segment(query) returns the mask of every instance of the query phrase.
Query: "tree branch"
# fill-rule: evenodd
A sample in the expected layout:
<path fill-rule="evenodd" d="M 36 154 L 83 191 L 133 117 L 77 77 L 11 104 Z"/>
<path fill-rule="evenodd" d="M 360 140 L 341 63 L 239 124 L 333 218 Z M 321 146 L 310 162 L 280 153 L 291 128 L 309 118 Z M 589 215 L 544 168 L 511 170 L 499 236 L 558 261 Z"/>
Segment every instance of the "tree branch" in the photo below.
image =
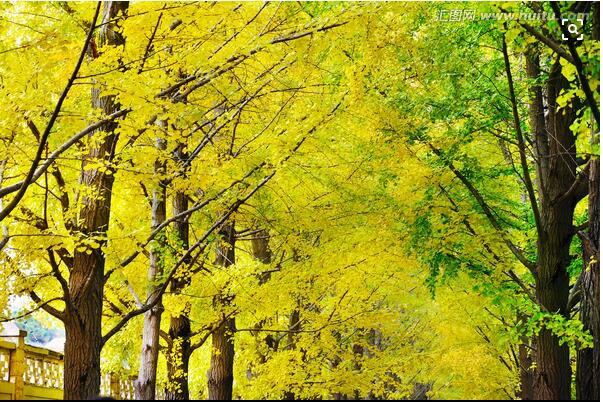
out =
<path fill-rule="evenodd" d="M 536 273 L 536 264 L 525 257 L 519 248 L 512 243 L 506 236 L 506 234 L 495 217 L 493 212 L 483 197 L 472 183 L 457 169 L 448 161 L 447 166 L 464 185 L 470 192 L 475 200 L 476 200 L 492 226 L 503 235 L 503 241 L 520 262 L 534 274 Z M 428 145 L 437 156 L 442 157 L 442 152 L 430 143 L 427 143 Z"/>
<path fill-rule="evenodd" d="M 114 113 L 99 121 L 87 127 L 83 130 L 76 134 L 54 151 L 46 160 L 35 172 L 29 182 L 26 180 L 13 184 L 0 189 L 0 197 L 2 197 L 18 190 L 28 183 L 27 185 L 39 178 L 60 155 L 85 136 L 99 128 L 108 122 L 125 115 L 129 112 L 129 109 L 124 109 Z"/>
<path fill-rule="evenodd" d="M 49 308 L 57 312 L 59 311 L 49 306 L 46 305 L 54 301 L 63 300 L 60 298 L 53 298 L 38 306 L 32 310 L 17 316 L 9 318 L 0 318 L 0 323 L 3 322 L 8 322 L 20 319 L 32 314 L 38 310 L 40 309 L 44 309 Z M 58 318 L 60 317 L 55 317 Z"/>
<path fill-rule="evenodd" d="M 105 274 L 104 281 L 106 282 L 112 274 L 117 268 L 123 268 L 129 264 L 142 252 L 141 250 L 152 241 L 159 232 L 172 223 L 180 219 L 189 217 L 193 213 L 201 209 L 206 206 L 211 202 L 217 199 L 237 184 L 241 183 L 264 165 L 262 162 L 261 164 L 252 169 L 240 180 L 236 180 L 229 186 L 223 189 L 215 195 L 195 204 L 189 209 L 171 217 L 172 218 L 166 220 L 156 227 L 148 236 L 144 243 L 139 243 L 140 250 L 135 251 L 121 262 L 118 267 L 110 270 Z"/>
<path fill-rule="evenodd" d="M 575 65 L 575 61 L 572 56 L 565 51 L 558 42 L 544 35 L 537 30 L 532 26 L 524 22 L 520 22 L 520 25 L 533 36 L 538 40 L 547 46 L 557 54 L 571 63 Z"/>
<path fill-rule="evenodd" d="M 507 80 L 509 88 L 511 102 L 513 113 L 514 123 L 523 174 L 523 180 L 527 191 L 535 221 L 536 228 L 539 237 L 543 236 L 543 231 L 539 209 L 529 171 L 527 160 L 525 144 L 523 134 L 521 128 L 519 115 L 513 83 L 513 79 L 510 68 L 510 63 L 507 48 L 505 34 L 503 34 L 502 45 L 502 50 L 504 58 Z"/>
<path fill-rule="evenodd" d="M 83 47 L 75 67 L 58 101 L 47 125 L 41 137 L 37 151 L 25 180 L 22 183 L 16 195 L 7 206 L 0 211 L 0 222 L 9 215 L 12 210 L 16 207 L 25 194 L 26 191 L 33 179 L 47 142 L 50 133 L 62 107 L 64 101 L 76 78 L 90 43 L 100 11 L 101 1 L 98 4 Z"/>
<path fill-rule="evenodd" d="M 510 270 L 504 271 L 504 274 L 508 276 L 513 281 L 518 284 L 523 291 L 530 299 L 534 304 L 539 305 L 538 301 L 536 299 L 534 294 L 517 275 L 512 269 L 508 269 Z"/>
<path fill-rule="evenodd" d="M 61 300 L 65 301 L 62 298 L 58 297 L 50 299 L 45 302 L 41 303 L 42 301 L 40 297 L 34 291 L 30 291 L 29 295 L 32 300 L 39 305 L 35 309 L 24 315 L 25 316 L 30 314 L 40 309 L 42 309 L 49 314 L 63 322 L 64 320 L 64 312 L 57 309 L 49 305 L 52 302 Z M 19 317 L 15 317 L 11 319 L 21 318 Z"/>
<path fill-rule="evenodd" d="M 258 183 L 246 196 L 241 199 L 236 200 L 231 206 L 228 211 L 221 216 L 205 233 L 194 245 L 190 247 L 187 251 L 172 268 L 161 287 L 158 288 L 157 292 L 153 294 L 151 299 L 146 301 L 146 304 L 141 307 L 126 314 L 119 323 L 104 335 L 102 339 L 102 346 L 114 335 L 132 318 L 144 313 L 154 307 L 160 301 L 177 269 L 185 262 L 189 259 L 193 251 L 197 248 L 219 227 L 245 202 L 273 177 L 277 171 L 275 170 Z"/>
<path fill-rule="evenodd" d="M 192 75 L 161 91 L 155 96 L 159 98 L 165 97 L 171 95 L 174 101 L 184 101 L 191 92 L 205 85 L 215 78 L 231 70 L 240 64 L 249 57 L 263 50 L 269 45 L 291 41 L 319 32 L 323 32 L 347 24 L 347 20 L 346 22 L 337 23 L 304 32 L 294 32 L 287 35 L 278 37 L 271 40 L 268 44 L 262 45 L 250 50 L 248 54 L 236 54 L 225 60 L 225 64 L 230 64 L 216 70 L 211 71 L 207 73 L 196 74 Z M 185 91 L 181 93 L 173 93 L 188 83 L 198 79 L 200 80 L 191 86 Z"/>
<path fill-rule="evenodd" d="M 163 12 L 161 12 L 158 17 L 157 22 L 147 44 L 144 55 L 142 59 L 140 69 L 139 67 L 138 73 L 140 74 L 144 68 L 144 65 L 148 57 L 153 46 L 153 42 L 154 40 L 163 15 Z"/>
<path fill-rule="evenodd" d="M 53 250 L 49 248 L 47 251 L 49 258 L 49 262 L 52 268 L 53 276 L 57 279 L 61 286 L 64 295 L 63 299 L 72 307 L 69 286 L 67 282 L 60 272 L 59 266 L 54 256 Z"/>
<path fill-rule="evenodd" d="M 576 203 L 588 195 L 589 189 L 589 179 L 590 169 L 591 163 L 589 162 L 580 173 L 579 173 L 569 189 L 565 193 L 561 195 L 556 199 L 552 202 L 561 202 L 570 198 L 573 198 Z"/>
<path fill-rule="evenodd" d="M 567 43 L 571 54 L 574 60 L 574 65 L 576 68 L 581 88 L 584 92 L 589 106 L 597 123 L 597 126 L 600 130 L 600 114 L 598 104 L 595 99 L 592 91 L 588 82 L 588 80 L 584 74 L 584 66 L 576 50 L 574 37 L 570 35 L 566 26 L 562 22 L 562 16 L 557 2 L 551 1 L 549 3 L 553 9 L 556 19 L 561 30 L 568 39 Z"/>
<path fill-rule="evenodd" d="M 237 309 L 233 311 L 223 317 L 221 321 L 218 324 L 211 327 L 209 329 L 201 338 L 201 339 L 193 344 L 191 344 L 190 349 L 191 353 L 203 345 L 212 334 L 219 328 L 230 318 L 238 313 Z"/>
<path fill-rule="evenodd" d="M 272 171 L 267 175 L 243 197 L 236 200 L 225 213 L 223 213 L 195 244 L 193 244 L 173 266 L 162 284 L 153 295 L 151 299 L 146 301 L 144 306 L 128 313 L 110 330 L 102 337 L 102 346 L 125 325 L 131 318 L 144 313 L 152 308 L 160 301 L 174 275 L 180 266 L 190 260 L 192 253 L 205 242 L 210 235 L 236 212 L 240 206 L 244 204 L 278 172 L 278 167 L 282 166 L 301 146 L 305 141 L 309 135 L 315 131 L 318 125 L 323 123 L 337 111 L 343 102 L 343 97 L 322 120 L 314 126 L 295 144 L 290 153 L 283 158 Z M 254 172 L 266 165 L 265 160 L 251 170 L 245 177 L 249 177 Z M 172 221 L 181 217 L 188 211 L 182 213 L 172 217 Z M 237 181 L 241 182 L 245 179 Z"/>

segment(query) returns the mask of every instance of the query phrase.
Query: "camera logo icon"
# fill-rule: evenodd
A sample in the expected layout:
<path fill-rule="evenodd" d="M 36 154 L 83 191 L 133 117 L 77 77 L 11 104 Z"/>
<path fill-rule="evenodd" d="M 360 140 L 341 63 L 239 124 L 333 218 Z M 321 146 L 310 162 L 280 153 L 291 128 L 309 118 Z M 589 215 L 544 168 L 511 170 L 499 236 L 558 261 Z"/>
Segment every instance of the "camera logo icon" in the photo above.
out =
<path fill-rule="evenodd" d="M 570 21 L 569 19 L 563 18 L 561 22 L 563 26 L 567 26 L 567 32 L 573 35 L 581 34 L 574 39 L 582 42 L 584 36 L 580 29 L 584 26 L 584 22 L 582 18 L 576 19 L 575 23 Z M 562 34 L 562 41 L 567 41 L 570 39 L 564 34 Z"/>

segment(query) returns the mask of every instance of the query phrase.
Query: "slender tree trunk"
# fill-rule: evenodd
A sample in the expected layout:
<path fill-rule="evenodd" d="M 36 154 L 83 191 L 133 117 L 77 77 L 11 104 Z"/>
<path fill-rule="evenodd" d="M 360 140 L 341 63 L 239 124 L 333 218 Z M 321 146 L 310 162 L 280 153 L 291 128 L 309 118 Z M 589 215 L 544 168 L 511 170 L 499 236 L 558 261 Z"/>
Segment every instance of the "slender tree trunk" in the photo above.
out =
<path fill-rule="evenodd" d="M 289 318 L 289 331 L 290 331 L 287 335 L 287 343 L 284 350 L 294 350 L 296 347 L 296 334 L 294 333 L 301 331 L 302 329 L 300 317 L 300 311 L 296 308 L 291 314 Z M 283 400 L 295 400 L 297 395 L 291 390 L 289 390 L 284 393 Z"/>
<path fill-rule="evenodd" d="M 534 400 L 534 375 L 532 367 L 533 360 L 531 351 L 530 350 L 530 341 L 527 336 L 523 336 L 521 344 L 519 346 L 518 357 L 520 380 L 520 388 L 516 395 L 518 397 L 522 400 Z"/>
<path fill-rule="evenodd" d="M 251 241 L 253 258 L 265 264 L 271 264 L 272 254 L 269 245 L 269 235 L 268 230 L 258 230 Z M 269 349 L 275 348 L 275 340 L 273 336 L 269 334 L 265 334 L 260 331 L 253 332 L 256 344 L 256 348 L 257 360 L 260 365 L 266 363 L 268 357 L 260 351 L 263 342 Z M 259 276 L 259 282 L 260 286 L 266 283 L 270 278 L 270 272 L 261 272 Z M 254 376 L 253 369 L 253 365 L 251 365 L 247 371 L 247 377 L 251 380 Z M 265 320 L 264 320 L 254 325 L 255 330 L 261 330 L 265 324 Z"/>
<path fill-rule="evenodd" d="M 188 383 L 189 363 L 191 352 L 191 324 L 188 314 L 191 306 L 187 304 L 183 312 L 177 316 L 170 316 L 170 323 L 168 349 L 166 359 L 167 363 L 168 385 L 165 394 L 165 400 L 189 400 L 189 387 Z M 188 219 L 182 218 L 174 223 L 174 229 L 180 241 L 183 251 L 189 248 L 189 228 Z M 188 199 L 185 193 L 178 192 L 174 195 L 173 204 L 173 214 L 177 215 L 188 209 Z M 190 282 L 190 277 L 186 275 L 179 275 L 170 281 L 170 290 L 175 293 L 182 291 Z M 184 161 L 188 156 L 182 151 L 183 145 L 177 148 L 174 156 L 177 161 Z"/>
<path fill-rule="evenodd" d="M 550 168 L 549 157 L 550 152 L 545 120 L 543 91 L 542 86 L 538 84 L 540 77 L 540 59 L 537 46 L 531 46 L 526 53 L 526 71 L 528 78 L 533 80 L 537 84 L 531 85 L 530 90 L 529 117 L 532 134 L 532 140 L 535 145 L 536 150 L 535 155 L 539 158 L 535 161 L 536 171 L 536 180 L 537 188 L 541 198 L 547 190 L 548 181 L 547 176 Z M 532 366 L 534 359 L 532 349 L 536 347 L 536 343 L 524 335 L 519 346 L 518 357 L 520 380 L 520 388 L 517 394 L 522 400 L 534 400 L 534 372 Z M 525 321 L 526 316 L 520 316 L 520 321 Z"/>
<path fill-rule="evenodd" d="M 210 366 L 208 373 L 208 387 L 210 400 L 232 400 L 234 353 L 235 353 L 234 346 L 235 318 L 228 315 L 226 311 L 230 302 L 228 295 L 222 294 L 214 299 L 214 304 L 216 308 L 223 311 L 223 319 L 219 326 L 212 334 L 212 350 Z M 226 268 L 234 263 L 235 255 L 235 231 L 234 222 L 228 220 L 220 228 L 216 250 L 216 256 L 215 265 Z"/>
<path fill-rule="evenodd" d="M 100 353 L 102 345 L 101 318 L 103 296 L 105 259 L 101 249 L 106 244 L 106 234 L 110 218 L 111 194 L 114 178 L 110 167 L 107 172 L 96 169 L 87 169 L 88 165 L 101 161 L 112 162 L 118 137 L 114 132 L 118 123 L 108 123 L 100 130 L 109 133 L 103 136 L 89 136 L 89 150 L 83 162 L 79 180 L 80 185 L 86 189 L 82 198 L 78 222 L 74 229 L 86 238 L 94 238 L 100 246 L 91 250 L 81 251 L 74 251 L 73 267 L 69 279 L 69 291 L 72 303 L 67 303 L 64 325 L 66 333 L 64 369 L 64 396 L 66 400 L 91 399 L 99 395 L 100 387 Z M 99 32 L 99 44 L 123 45 L 123 38 L 112 30 L 116 27 L 107 21 L 114 19 L 121 12 L 125 12 L 128 6 L 128 2 L 107 2 L 104 6 L 102 26 Z M 113 102 L 113 97 L 99 97 L 99 90 L 95 88 L 93 92 L 93 107 L 101 109 L 108 115 L 118 110 L 119 106 Z"/>
<path fill-rule="evenodd" d="M 267 230 L 259 230 L 252 241 L 252 252 L 255 259 L 267 265 L 271 263 L 272 255 L 269 244 L 269 234 Z M 259 282 L 260 286 L 267 283 L 271 276 L 270 272 L 261 272 L 259 278 Z M 269 334 L 262 339 L 269 348 L 273 348 L 275 343 L 275 338 Z M 256 325 L 256 329 L 261 329 L 265 324 L 263 321 Z M 260 362 L 266 362 L 265 356 L 260 356 Z"/>
<path fill-rule="evenodd" d="M 332 400 L 348 400 L 347 394 L 339 392 L 332 392 L 330 396 L 331 401 Z M 336 370 L 339 365 L 342 361 L 342 359 L 337 355 L 335 355 L 329 365 L 332 371 Z"/>
<path fill-rule="evenodd" d="M 253 257 L 264 264 L 270 264 L 271 262 L 272 254 L 269 245 L 269 235 L 268 231 L 262 229 L 257 232 L 251 242 L 252 248 Z M 269 273 L 260 275 L 260 285 L 266 283 L 270 277 Z"/>
<path fill-rule="evenodd" d="M 135 382 L 135 391 L 136 399 L 150 400 L 155 399 L 157 368 L 158 362 L 161 316 L 164 308 L 160 300 L 153 308 L 145 312 L 143 322 L 142 347 L 138 378 Z M 165 251 L 165 237 L 162 233 L 155 238 L 151 248 L 149 269 L 148 273 L 149 287 L 147 300 L 153 300 L 161 289 L 156 279 L 164 272 L 162 255 Z M 157 186 L 153 191 L 152 208 L 152 230 L 154 230 L 166 220 L 166 184 L 161 178 Z M 165 163 L 158 160 L 155 164 L 155 175 L 165 174 Z M 160 150 L 165 150 L 166 146 L 165 141 L 161 139 L 156 139 L 156 147 Z"/>

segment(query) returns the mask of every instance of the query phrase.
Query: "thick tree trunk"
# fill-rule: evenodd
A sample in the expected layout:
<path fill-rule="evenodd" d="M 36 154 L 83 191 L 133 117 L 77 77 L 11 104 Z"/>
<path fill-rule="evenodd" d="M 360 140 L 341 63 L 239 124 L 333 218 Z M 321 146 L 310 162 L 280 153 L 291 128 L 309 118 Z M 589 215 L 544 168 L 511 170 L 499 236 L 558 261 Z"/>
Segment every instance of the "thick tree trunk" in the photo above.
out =
<path fill-rule="evenodd" d="M 600 400 L 600 329 L 599 325 L 600 299 L 600 265 L 599 261 L 600 243 L 600 158 L 595 158 L 590 162 L 589 191 L 588 203 L 589 207 L 589 224 L 587 233 L 582 232 L 578 233 L 582 242 L 583 260 L 582 284 L 580 306 L 580 318 L 586 329 L 592 334 L 594 347 L 578 351 L 576 369 L 576 398 L 584 400 Z M 593 27 L 592 34 L 594 39 L 599 40 L 600 18 L 600 4 L 596 1 L 593 5 Z M 592 144 L 598 143 L 598 139 L 593 129 Z"/>
<path fill-rule="evenodd" d="M 569 400 L 571 387 L 571 370 L 568 345 L 559 345 L 559 338 L 553 334 L 550 330 L 543 328 L 536 337 L 535 344 L 535 359 L 537 366 L 535 377 L 535 399 L 546 400 L 556 399 Z M 560 273 L 552 278 L 542 279 L 538 278 L 536 282 L 536 296 L 542 305 L 547 311 L 554 312 L 558 311 L 565 315 L 565 305 L 567 301 L 569 281 L 567 273 Z"/>
<path fill-rule="evenodd" d="M 77 230 L 86 237 L 93 237 L 99 243 L 99 247 L 92 250 L 74 251 L 74 261 L 69 280 L 71 303 L 67 305 L 65 325 L 66 335 L 64 369 L 64 399 L 87 399 L 98 395 L 100 388 L 100 356 L 102 335 L 101 330 L 101 317 L 103 297 L 103 282 L 105 259 L 101 249 L 106 242 L 106 236 L 110 215 L 111 191 L 113 184 L 113 175 L 108 175 L 95 169 L 86 170 L 85 165 L 101 160 L 111 160 L 117 138 L 114 134 L 108 134 L 100 144 L 95 144 L 84 162 L 80 182 L 91 191 L 93 195 L 82 197 L 82 208 L 79 215 L 80 223 Z"/>
<path fill-rule="evenodd" d="M 209 400 L 232 400 L 234 353 L 234 346 L 235 318 L 223 312 L 223 319 L 219 326 L 212 334 L 212 350 L 210 368 L 207 374 L 208 380 Z M 226 268 L 234 263 L 235 255 L 235 231 L 234 222 L 228 220 L 220 228 L 216 250 L 216 254 L 215 265 Z M 214 299 L 214 304 L 217 309 L 224 311 L 229 306 L 229 296 L 222 294 Z"/>
<path fill-rule="evenodd" d="M 64 323 L 66 332 L 64 370 L 64 400 L 91 399 L 99 395 L 100 389 L 100 355 L 102 344 L 101 319 L 103 297 L 105 257 L 101 251 L 106 242 L 106 233 L 109 225 L 111 202 L 111 195 L 114 179 L 111 169 L 102 172 L 97 169 L 87 169 L 88 165 L 103 161 L 109 162 L 113 160 L 118 137 L 113 133 L 118 124 L 112 121 L 99 130 L 110 133 L 104 136 L 90 134 L 89 139 L 89 151 L 83 162 L 79 180 L 80 185 L 84 188 L 79 216 L 75 230 L 86 238 L 93 238 L 100 247 L 84 251 L 74 251 L 72 268 L 69 279 L 70 303 L 67 303 Z M 123 45 L 123 38 L 113 30 L 115 26 L 107 22 L 113 19 L 121 12 L 125 12 L 128 6 L 128 2 L 107 2 L 104 6 L 102 26 L 99 32 L 99 44 Z M 101 109 L 108 115 L 118 110 L 119 106 L 113 102 L 113 97 L 99 97 L 99 90 L 95 88 L 92 94 L 93 107 Z"/>
<path fill-rule="evenodd" d="M 580 318 L 585 327 L 593 336 L 594 347 L 581 350 L 577 353 L 576 393 L 577 399 L 590 400 L 598 400 L 600 396 L 599 382 L 600 365 L 599 361 L 600 355 L 600 335 L 599 331 L 600 293 L 599 237 L 600 231 L 600 187 L 599 183 L 600 173 L 600 162 L 597 158 L 590 162 L 589 193 L 589 228 L 588 233 L 579 233 L 582 241 L 583 255 L 582 288 L 580 306 Z"/>
<path fill-rule="evenodd" d="M 557 98 L 561 90 L 568 88 L 568 83 L 561 73 L 560 65 L 558 61 L 553 64 L 549 75 L 546 95 L 548 106 L 548 113 L 545 117 L 546 129 L 541 133 L 537 131 L 536 135 L 546 135 L 547 154 L 537 154 L 537 168 L 547 180 L 540 183 L 541 231 L 537 243 L 538 257 L 536 277 L 536 297 L 542 308 L 549 313 L 557 313 L 568 318 L 567 304 L 569 293 L 569 276 L 566 269 L 570 261 L 569 248 L 574 232 L 572 221 L 576 204 L 580 197 L 571 190 L 576 179 L 577 170 L 575 140 L 570 128 L 575 116 L 574 105 L 569 105 L 558 111 Z M 568 346 L 559 344 L 560 339 L 544 327 L 535 338 L 535 359 L 537 367 L 535 374 L 535 399 L 571 399 L 571 370 Z M 548 163 L 546 172 L 542 171 L 544 160 Z M 541 126 L 535 126 L 534 130 L 541 130 Z M 537 143 L 546 140 L 538 138 Z"/>
<path fill-rule="evenodd" d="M 64 353 L 64 399 L 69 400 L 90 399 L 98 395 L 100 390 L 101 317 L 103 290 L 103 277 L 104 257 L 98 248 L 89 255 L 79 251 L 74 254 L 74 264 L 69 282 L 69 286 L 72 297 L 72 305 L 67 305 L 65 324 L 66 337 Z M 94 206 L 90 204 L 89 208 L 85 208 L 80 216 L 93 214 Z M 101 222 L 106 217 L 98 217 Z M 109 209 L 106 209 L 107 219 Z M 91 171 L 86 172 L 92 175 Z M 107 204 L 111 203 L 107 199 Z"/>
<path fill-rule="evenodd" d="M 232 400 L 232 394 L 234 375 L 233 375 L 234 349 L 234 342 L 233 335 L 235 328 L 235 319 L 232 317 L 224 320 L 218 329 L 213 332 L 212 337 L 212 351 L 210 367 L 208 374 L 208 378 L 209 400 Z"/>
<path fill-rule="evenodd" d="M 170 317 L 170 324 L 169 335 L 171 342 L 166 359 L 167 361 L 167 370 L 169 386 L 165 390 L 165 400 L 189 400 L 189 388 L 188 384 L 189 370 L 189 362 L 192 351 L 190 342 L 191 330 L 190 320 L 186 314 Z"/>
<path fill-rule="evenodd" d="M 544 235 L 538 241 L 538 274 L 536 278 L 536 298 L 544 310 L 551 313 L 557 313 L 567 317 L 568 313 L 566 309 L 569 293 L 569 276 L 566 269 L 570 260 L 569 253 L 569 247 L 573 232 L 572 218 L 575 203 L 572 199 L 562 202 L 558 202 L 553 205 L 544 205 L 542 210 Z M 535 359 L 537 367 L 535 375 L 535 399 L 570 399 L 571 383 L 571 369 L 569 355 L 569 349 L 567 345 L 560 345 L 560 339 L 544 327 L 535 338 Z M 553 164 L 559 161 L 553 159 Z"/>
<path fill-rule="evenodd" d="M 168 344 L 168 349 L 166 357 L 168 380 L 169 384 L 165 392 L 165 400 L 189 400 L 189 394 L 188 377 L 190 356 L 192 352 L 190 338 L 192 336 L 191 329 L 191 324 L 188 314 L 190 307 L 188 304 L 180 315 L 170 317 L 170 327 L 168 335 L 170 340 Z M 186 250 L 189 246 L 189 228 L 188 219 L 182 219 L 174 222 L 174 229 L 181 243 L 182 249 Z M 188 199 L 185 193 L 177 192 L 174 197 L 173 202 L 173 214 L 177 215 L 188 209 Z M 171 280 L 170 286 L 170 290 L 175 293 L 182 291 L 190 282 L 190 276 L 179 276 Z M 176 152 L 176 158 L 179 160 L 184 160 L 185 156 L 181 151 L 181 146 Z"/>
<path fill-rule="evenodd" d="M 161 301 L 145 313 L 143 321 L 142 347 L 138 378 L 135 382 L 135 391 L 136 399 L 149 400 L 155 399 L 156 383 L 159 348 L 161 317 L 164 308 Z M 162 254 L 165 253 L 165 243 L 163 234 L 158 234 L 150 250 L 150 261 L 148 275 L 149 287 L 147 301 L 155 298 L 160 290 L 157 279 L 164 271 Z M 153 190 L 152 209 L 152 230 L 154 230 L 166 220 L 166 183 L 160 179 L 158 186 Z M 165 173 L 165 162 L 155 161 L 155 174 L 160 175 Z M 167 144 L 161 139 L 156 139 L 156 147 L 160 150 L 165 150 Z"/>

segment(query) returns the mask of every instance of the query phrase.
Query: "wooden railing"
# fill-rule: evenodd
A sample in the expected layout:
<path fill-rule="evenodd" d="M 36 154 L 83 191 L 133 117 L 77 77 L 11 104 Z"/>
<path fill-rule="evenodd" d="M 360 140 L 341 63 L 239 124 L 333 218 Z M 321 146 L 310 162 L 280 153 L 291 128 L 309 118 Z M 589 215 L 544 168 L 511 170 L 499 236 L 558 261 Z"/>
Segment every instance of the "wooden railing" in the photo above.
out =
<path fill-rule="evenodd" d="M 11 338 L 16 338 L 16 342 L 11 342 L 0 338 L 0 400 L 17 400 L 32 399 L 63 400 L 63 354 L 54 351 L 25 344 L 26 331 L 19 331 L 19 335 Z M 121 379 L 111 374 L 103 374 L 101 378 L 101 395 L 110 396 L 116 399 L 129 400 L 134 399 L 133 384 L 133 379 Z"/>

